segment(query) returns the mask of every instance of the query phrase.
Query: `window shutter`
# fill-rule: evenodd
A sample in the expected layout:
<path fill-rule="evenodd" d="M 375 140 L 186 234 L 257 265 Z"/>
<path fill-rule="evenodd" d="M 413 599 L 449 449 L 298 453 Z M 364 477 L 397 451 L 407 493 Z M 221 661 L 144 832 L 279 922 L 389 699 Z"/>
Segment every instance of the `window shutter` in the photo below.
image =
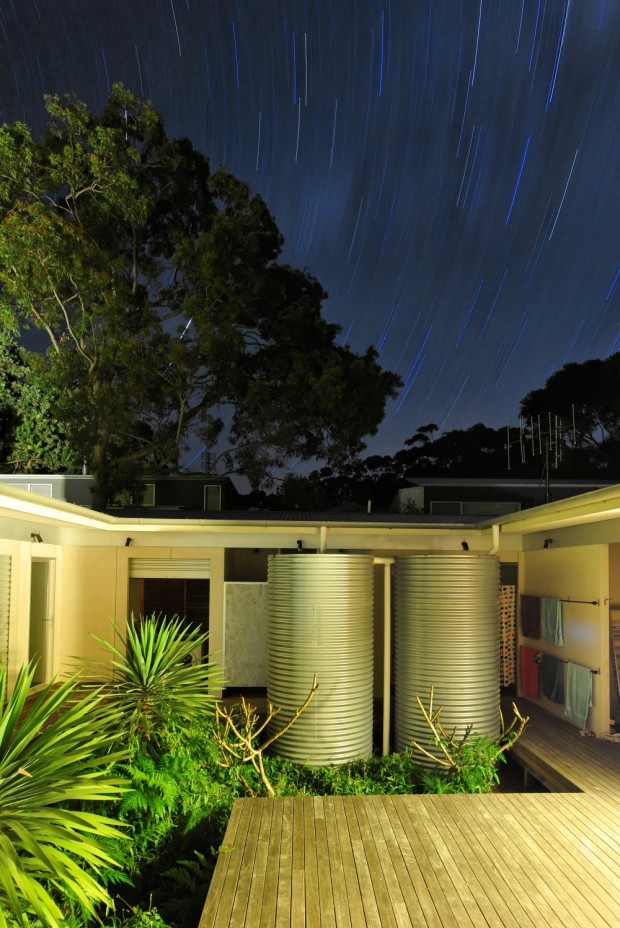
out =
<path fill-rule="evenodd" d="M 192 558 L 180 559 L 154 558 L 131 558 L 129 562 L 129 574 L 130 578 L 146 579 L 150 578 L 189 579 L 210 579 L 210 563 L 209 559 Z"/>
<path fill-rule="evenodd" d="M 0 664 L 6 668 L 8 667 L 9 642 L 10 604 L 11 564 L 11 556 L 7 555 L 0 555 Z"/>

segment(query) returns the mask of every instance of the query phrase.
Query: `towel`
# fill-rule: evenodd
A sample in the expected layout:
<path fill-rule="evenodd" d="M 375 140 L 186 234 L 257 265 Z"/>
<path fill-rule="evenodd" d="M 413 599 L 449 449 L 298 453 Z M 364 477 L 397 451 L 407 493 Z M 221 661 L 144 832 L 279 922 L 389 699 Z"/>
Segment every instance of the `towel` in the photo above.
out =
<path fill-rule="evenodd" d="M 592 671 L 588 668 L 569 661 L 567 669 L 565 715 L 578 725 L 580 729 L 585 729 L 589 709 L 592 704 Z"/>
<path fill-rule="evenodd" d="M 545 642 L 556 645 L 563 645 L 562 622 L 562 606 L 559 599 L 547 597 L 541 597 L 541 637 Z"/>
<path fill-rule="evenodd" d="M 541 664 L 541 675 L 542 691 L 546 698 L 555 703 L 564 703 L 564 674 L 562 661 L 553 655 L 543 652 Z"/>
<path fill-rule="evenodd" d="M 520 599 L 521 607 L 521 625 L 523 636 L 530 638 L 539 639 L 541 627 L 540 600 L 539 596 L 521 595 Z"/>
<path fill-rule="evenodd" d="M 538 698 L 538 676 L 539 670 L 537 660 L 537 650 L 523 645 L 520 648 L 520 670 L 522 689 L 522 695 L 529 698 Z"/>

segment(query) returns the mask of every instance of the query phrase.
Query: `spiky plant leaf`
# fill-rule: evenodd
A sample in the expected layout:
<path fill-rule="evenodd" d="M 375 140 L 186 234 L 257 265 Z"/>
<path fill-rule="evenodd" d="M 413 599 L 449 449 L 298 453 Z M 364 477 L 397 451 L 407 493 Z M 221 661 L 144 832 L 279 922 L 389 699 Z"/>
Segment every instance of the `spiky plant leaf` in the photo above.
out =
<path fill-rule="evenodd" d="M 115 869 L 119 864 L 99 839 L 119 839 L 125 836 L 113 819 L 78 809 L 81 802 L 118 801 L 124 783 L 106 772 L 125 752 L 109 752 L 114 739 L 109 725 L 102 725 L 101 691 L 93 690 L 80 696 L 78 675 L 62 683 L 50 682 L 28 706 L 27 701 L 36 667 L 32 662 L 20 669 L 13 691 L 8 695 L 6 670 L 0 666 L 0 928 L 29 925 L 29 916 L 37 918 L 44 927 L 55 928 L 63 923 L 62 900 L 76 901 L 91 914 L 99 903 L 110 904 L 108 893 L 97 879 L 102 867 Z M 106 718 L 110 719 L 110 708 L 105 707 Z"/>
<path fill-rule="evenodd" d="M 102 639 L 96 639 L 113 653 L 114 678 L 107 688 L 107 698 L 121 716 L 130 740 L 137 741 L 142 750 L 158 755 L 165 744 L 176 738 L 187 739 L 193 723 L 213 713 L 215 698 L 214 690 L 222 684 L 221 670 L 217 665 L 207 662 L 193 663 L 192 656 L 207 640 L 208 634 L 187 626 L 177 615 L 170 618 L 154 615 L 138 620 L 131 614 L 124 636 L 116 624 L 114 628 L 120 642 L 119 647 Z"/>

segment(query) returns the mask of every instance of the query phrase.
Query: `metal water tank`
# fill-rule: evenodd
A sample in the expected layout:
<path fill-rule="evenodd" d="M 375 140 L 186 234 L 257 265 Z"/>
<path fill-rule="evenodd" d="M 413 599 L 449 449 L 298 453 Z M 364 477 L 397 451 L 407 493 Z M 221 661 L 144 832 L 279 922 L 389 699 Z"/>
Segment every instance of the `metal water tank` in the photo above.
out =
<path fill-rule="evenodd" d="M 308 695 L 315 672 L 318 678 L 318 689 L 311 703 L 291 728 L 273 746 L 277 753 L 293 762 L 317 765 L 343 763 L 360 758 L 368 758 L 372 752 L 373 695 L 373 556 L 341 554 L 282 554 L 270 557 L 268 571 L 268 698 L 280 711 L 268 728 L 268 735 L 281 729 Z"/>
<path fill-rule="evenodd" d="M 415 740 L 429 749 L 434 749 L 432 736 L 419 708 L 417 695 L 427 708 L 430 691 L 434 685 L 434 708 L 443 707 L 440 718 L 444 729 L 462 734 L 470 723 L 478 734 L 498 737 L 500 728 L 499 647 L 499 561 L 493 556 L 459 555 L 424 555 L 396 558 L 393 589 L 394 610 L 394 737 L 396 751 L 402 750 Z M 418 754 L 421 763 L 429 767 L 434 765 Z"/>

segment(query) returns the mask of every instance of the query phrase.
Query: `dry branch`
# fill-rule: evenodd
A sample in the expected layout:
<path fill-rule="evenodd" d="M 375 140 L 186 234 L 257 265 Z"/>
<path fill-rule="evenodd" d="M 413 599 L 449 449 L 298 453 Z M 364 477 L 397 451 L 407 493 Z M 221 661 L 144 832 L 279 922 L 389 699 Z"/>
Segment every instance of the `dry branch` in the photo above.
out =
<path fill-rule="evenodd" d="M 214 739 L 219 748 L 223 759 L 220 766 L 231 767 L 235 763 L 250 763 L 258 774 L 269 796 L 275 796 L 274 790 L 265 772 L 262 754 L 291 728 L 312 700 L 318 688 L 318 678 L 315 672 L 309 693 L 301 706 L 297 708 L 284 726 L 261 744 L 255 744 L 269 724 L 281 711 L 281 707 L 275 707 L 269 702 L 266 718 L 260 723 L 257 710 L 243 699 L 236 706 L 226 707 L 218 702 L 215 711 Z M 253 791 L 245 779 L 238 771 L 239 778 L 250 794 Z"/>
<path fill-rule="evenodd" d="M 468 725 L 462 735 L 457 738 L 456 727 L 448 734 L 439 720 L 443 707 L 433 709 L 434 685 L 431 685 L 427 710 L 420 697 L 416 694 L 416 700 L 422 714 L 440 754 L 435 754 L 414 740 L 411 745 L 440 766 L 453 769 L 457 771 L 462 768 L 459 759 L 462 755 L 465 744 L 471 739 L 473 724 Z M 501 754 L 507 751 L 521 736 L 530 718 L 521 715 L 514 701 L 512 705 L 514 716 L 508 728 L 505 727 L 503 714 L 500 707 L 500 734 L 495 743 L 497 749 L 491 756 L 491 760 L 496 761 Z"/>

